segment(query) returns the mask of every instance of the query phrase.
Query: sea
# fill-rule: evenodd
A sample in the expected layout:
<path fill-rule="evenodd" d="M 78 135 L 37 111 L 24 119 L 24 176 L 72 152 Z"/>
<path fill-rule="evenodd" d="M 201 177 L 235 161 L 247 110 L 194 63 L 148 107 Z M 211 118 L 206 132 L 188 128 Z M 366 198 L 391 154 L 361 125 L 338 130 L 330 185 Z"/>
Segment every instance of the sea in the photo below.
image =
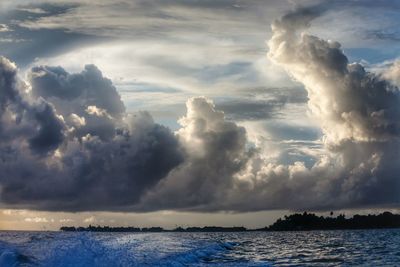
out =
<path fill-rule="evenodd" d="M 383 229 L 379 230 L 345 230 L 323 231 L 275 232 L 196 233 L 105 233 L 83 232 L 40 232 L 0 231 L 0 267 L 19 266 L 52 266 L 56 267 L 71 266 L 102 266 L 106 267 L 119 266 L 400 266 L 400 229 Z"/>

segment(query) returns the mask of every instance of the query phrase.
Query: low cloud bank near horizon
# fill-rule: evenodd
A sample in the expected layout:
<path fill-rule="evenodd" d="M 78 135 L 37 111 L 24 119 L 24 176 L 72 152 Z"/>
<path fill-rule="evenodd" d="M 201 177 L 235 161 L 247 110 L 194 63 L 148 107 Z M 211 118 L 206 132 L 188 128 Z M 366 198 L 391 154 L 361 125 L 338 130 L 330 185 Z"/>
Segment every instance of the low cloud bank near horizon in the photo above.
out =
<path fill-rule="evenodd" d="M 268 57 L 282 67 L 297 81 L 303 84 L 308 94 L 308 106 L 312 115 L 319 121 L 323 134 L 323 153 L 317 153 L 312 167 L 300 161 L 288 165 L 270 160 L 268 149 L 250 144 L 245 128 L 226 118 L 224 113 L 216 108 L 212 100 L 202 97 L 190 98 L 186 104 L 186 114 L 179 120 L 180 128 L 175 132 L 155 122 L 147 111 L 128 115 L 120 96 L 110 80 L 104 77 L 95 65 L 87 65 L 81 73 L 69 73 L 61 67 L 39 66 L 31 68 L 27 81 L 20 80 L 16 65 L 4 57 L 0 58 L 0 194 L 0 201 L 5 207 L 57 211 L 141 211 L 174 210 L 207 212 L 220 211 L 240 212 L 279 209 L 300 210 L 323 210 L 370 207 L 391 207 L 399 205 L 400 97 L 398 86 L 400 74 L 398 64 L 394 63 L 378 74 L 370 73 L 359 63 L 350 63 L 338 42 L 324 40 L 304 33 L 319 13 L 312 9 L 299 9 L 273 22 Z"/>

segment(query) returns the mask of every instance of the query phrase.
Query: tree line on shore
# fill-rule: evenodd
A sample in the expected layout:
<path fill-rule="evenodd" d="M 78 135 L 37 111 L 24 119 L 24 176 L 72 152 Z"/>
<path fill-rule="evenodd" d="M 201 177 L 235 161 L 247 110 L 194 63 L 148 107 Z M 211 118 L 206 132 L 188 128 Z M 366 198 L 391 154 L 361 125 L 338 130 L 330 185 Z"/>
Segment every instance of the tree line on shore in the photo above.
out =
<path fill-rule="evenodd" d="M 361 229 L 400 228 L 400 215 L 389 212 L 385 212 L 375 215 L 355 215 L 350 218 L 346 218 L 344 214 L 340 214 L 336 217 L 331 216 L 324 217 L 311 213 L 303 212 L 305 213 L 296 213 L 279 219 L 271 225 L 263 228 L 255 229 L 248 229 L 244 227 L 221 227 L 217 226 L 191 227 L 184 228 L 180 227 L 170 230 L 159 227 L 148 227 L 144 228 L 132 227 L 124 227 L 94 226 L 90 225 L 87 227 L 61 226 L 60 231 L 79 231 L 102 232 L 232 232 L 255 231 L 291 231 L 314 230 L 332 230 Z"/>
<path fill-rule="evenodd" d="M 90 225 L 87 227 L 77 227 L 71 226 L 73 227 L 64 226 L 59 229 L 65 231 L 79 231 L 102 232 L 235 232 L 250 231 L 244 227 L 219 227 L 215 226 L 195 227 L 190 227 L 186 228 L 178 227 L 174 229 L 170 230 L 165 229 L 161 227 L 150 227 L 146 228 L 130 227 L 121 227 L 99 226 L 94 226 Z"/>

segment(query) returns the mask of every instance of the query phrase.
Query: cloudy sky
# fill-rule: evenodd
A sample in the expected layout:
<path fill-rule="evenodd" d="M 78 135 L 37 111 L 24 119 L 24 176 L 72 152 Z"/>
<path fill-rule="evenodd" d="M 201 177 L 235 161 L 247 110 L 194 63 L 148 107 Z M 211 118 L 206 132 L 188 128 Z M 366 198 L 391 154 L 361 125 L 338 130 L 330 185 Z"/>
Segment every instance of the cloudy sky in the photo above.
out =
<path fill-rule="evenodd" d="M 324 213 L 333 210 L 346 213 L 397 210 L 400 203 L 400 101 L 399 29 L 400 1 L 349 0 L 345 1 L 295 0 L 216 0 L 154 0 L 110 1 L 2 0 L 0 4 L 0 216 L 0 229 L 56 229 L 61 225 L 80 225 L 97 224 L 146 226 L 237 225 L 256 227 L 268 225 L 278 217 L 291 211 L 311 210 Z"/>

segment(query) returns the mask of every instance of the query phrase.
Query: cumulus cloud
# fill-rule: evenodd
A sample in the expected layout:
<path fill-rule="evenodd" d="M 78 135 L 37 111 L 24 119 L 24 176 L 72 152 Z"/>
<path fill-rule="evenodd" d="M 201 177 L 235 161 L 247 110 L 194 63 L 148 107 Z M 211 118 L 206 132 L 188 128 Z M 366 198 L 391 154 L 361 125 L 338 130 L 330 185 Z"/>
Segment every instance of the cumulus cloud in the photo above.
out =
<path fill-rule="evenodd" d="M 390 64 L 383 64 L 385 65 L 381 68 L 377 68 L 379 69 L 377 70 L 383 79 L 385 79 L 397 87 L 400 87 L 400 60 L 397 59 L 397 60 L 390 62 L 388 63 Z"/>
<path fill-rule="evenodd" d="M 180 147 L 173 133 L 167 128 L 155 123 L 149 113 L 143 112 L 132 115 L 127 115 L 123 104 L 115 88 L 109 80 L 103 77 L 100 71 L 94 66 L 87 66 L 83 72 L 78 74 L 69 74 L 60 67 L 34 67 L 29 76 L 29 85 L 18 79 L 16 66 L 4 57 L 0 59 L 0 107 L 2 111 L 0 130 L 2 138 L 0 144 L 1 156 L 0 169 L 3 174 L 0 178 L 1 198 L 2 202 L 13 207 L 22 207 L 51 210 L 106 210 L 123 209 L 137 202 L 145 191 L 157 183 L 182 161 Z"/>
<path fill-rule="evenodd" d="M 223 112 L 216 110 L 214 104 L 209 100 L 203 97 L 198 97 L 187 100 L 187 114 L 179 121 L 182 127 L 177 132 L 179 140 L 185 150 L 185 162 L 175 169 L 162 181 L 158 185 L 156 189 L 151 191 L 142 202 L 140 209 L 175 209 L 208 210 L 215 205 L 219 205 L 229 191 L 235 186 L 233 176 L 244 167 L 251 155 L 251 151 L 246 148 L 247 139 L 245 129 L 225 120 Z"/>
<path fill-rule="evenodd" d="M 335 172 L 321 180 L 310 179 L 312 186 L 319 188 L 319 194 L 323 194 L 320 203 L 308 203 L 316 207 L 330 206 L 389 205 L 398 203 L 397 190 L 399 183 L 397 175 L 399 172 L 397 158 L 399 146 L 399 90 L 381 76 L 368 72 L 360 63 L 350 63 L 344 54 L 339 43 L 332 41 L 326 41 L 303 32 L 318 14 L 311 10 L 303 9 L 286 15 L 272 25 L 273 35 L 269 43 L 270 50 L 269 57 L 278 64 L 285 68 L 292 77 L 304 84 L 309 98 L 308 105 L 312 113 L 320 122 L 324 135 L 324 141 L 327 152 L 334 153 L 330 156 Z M 325 184 L 323 188 L 315 185 L 321 182 Z M 313 168 L 309 176 L 314 177 Z M 298 194 L 305 194 L 300 189 Z M 314 201 L 319 201 L 316 196 Z"/>
<path fill-rule="evenodd" d="M 70 113 L 73 109 L 77 115 L 82 114 L 86 106 L 95 106 L 104 110 L 114 117 L 120 118 L 125 112 L 124 105 L 118 93 L 110 80 L 104 77 L 99 69 L 93 65 L 86 65 L 84 70 L 81 73 L 71 74 L 67 72 L 61 67 L 55 67 L 43 66 L 33 67 L 29 75 L 30 81 L 32 85 L 32 94 L 37 97 L 42 97 L 56 104 L 62 114 Z"/>
<path fill-rule="evenodd" d="M 322 10 L 316 9 L 300 9 L 283 17 L 272 25 L 273 35 L 269 43 L 270 50 L 268 55 L 273 61 L 281 66 L 296 80 L 304 84 L 309 99 L 308 106 L 312 114 L 319 122 L 322 129 L 324 150 L 319 152 L 315 161 L 310 167 L 303 161 L 285 164 L 268 160 L 268 150 L 257 150 L 246 146 L 247 140 L 244 129 L 225 120 L 223 113 L 215 109 L 214 105 L 207 100 L 198 98 L 190 100 L 187 105 L 188 113 L 181 121 L 182 128 L 178 131 L 178 135 L 187 152 L 186 162 L 171 172 L 159 185 L 146 196 L 143 206 L 150 209 L 157 207 L 191 210 L 228 210 L 243 211 L 269 209 L 321 209 L 350 208 L 372 206 L 390 206 L 398 204 L 399 172 L 398 152 L 399 148 L 399 90 L 394 85 L 397 75 L 396 66 L 388 70 L 386 76 L 391 77 L 391 82 L 384 79 L 386 75 L 378 75 L 367 71 L 361 64 L 349 62 L 338 42 L 328 41 L 303 33 Z"/>
<path fill-rule="evenodd" d="M 43 153 L 45 154 L 55 150 L 63 141 L 65 136 L 65 125 L 62 117 L 57 114 L 53 105 L 41 98 L 33 100 L 26 92 L 26 84 L 16 78 L 17 70 L 15 65 L 5 58 L 0 58 L 0 84 L 2 91 L 0 98 L 0 108 L 2 112 L 0 119 L 1 123 L 0 130 L 0 134 L 2 137 L 2 143 L 6 145 L 11 141 L 22 141 L 19 146 L 28 145 L 32 152 Z"/>
<path fill-rule="evenodd" d="M 309 106 L 314 114 L 320 118 L 327 138 L 329 142 L 338 143 L 349 139 L 357 141 L 385 140 L 398 135 L 398 123 L 397 118 L 400 110 L 396 107 L 398 102 L 398 93 L 385 81 L 373 74 L 366 71 L 362 65 L 355 63 L 350 64 L 340 48 L 340 43 L 322 40 L 314 36 L 300 33 L 290 27 L 306 26 L 312 17 L 308 14 L 294 19 L 288 16 L 272 25 L 275 33 L 269 43 L 271 50 L 269 54 L 272 59 L 284 66 L 293 77 L 304 84 L 308 92 Z"/>
<path fill-rule="evenodd" d="M 294 209 L 319 205 L 316 201 L 321 201 L 320 195 L 324 194 L 318 190 L 324 189 L 326 181 L 317 182 L 316 177 L 332 177 L 337 175 L 335 168 L 331 166 L 327 157 L 321 160 L 310 169 L 306 167 L 304 163 L 297 162 L 292 165 L 284 165 L 269 163 L 262 151 L 249 146 L 245 129 L 225 119 L 223 112 L 216 110 L 214 104 L 206 98 L 192 98 L 187 103 L 187 114 L 180 121 L 182 127 L 177 132 L 179 140 L 185 151 L 185 161 L 175 169 L 153 189 L 149 191 L 135 209 L 140 210 L 172 209 L 198 211 L 217 211 L 221 210 L 240 211 L 247 211 L 271 209 Z M 331 196 L 324 195 L 324 200 L 332 200 Z"/>

